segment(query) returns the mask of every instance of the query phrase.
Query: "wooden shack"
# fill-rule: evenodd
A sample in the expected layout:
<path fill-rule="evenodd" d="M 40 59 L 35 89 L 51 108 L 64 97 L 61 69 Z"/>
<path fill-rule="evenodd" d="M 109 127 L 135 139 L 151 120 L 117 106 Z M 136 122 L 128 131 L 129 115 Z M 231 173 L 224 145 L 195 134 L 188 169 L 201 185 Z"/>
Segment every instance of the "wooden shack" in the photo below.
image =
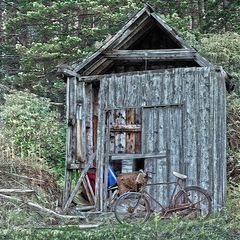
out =
<path fill-rule="evenodd" d="M 108 168 L 110 164 L 117 173 L 136 171 L 140 169 L 148 170 L 156 173 L 153 177 L 153 182 L 173 181 L 172 170 L 188 175 L 187 184 L 197 184 L 209 190 L 213 195 L 213 206 L 215 210 L 222 207 L 225 199 L 226 187 L 226 87 L 227 74 L 220 68 L 215 66 L 198 54 L 196 50 L 183 41 L 171 27 L 155 13 L 152 7 L 147 5 L 132 18 L 127 23 L 122 29 L 91 56 L 82 62 L 59 71 L 67 80 L 67 148 L 65 186 L 63 198 L 65 209 L 69 207 L 81 184 L 89 187 L 89 179 L 85 177 L 89 167 L 96 167 L 96 180 L 95 189 L 90 188 L 87 194 L 93 207 L 100 211 L 107 211 L 108 185 Z M 148 189 L 154 196 L 162 201 L 167 202 L 172 186 L 162 186 Z"/>

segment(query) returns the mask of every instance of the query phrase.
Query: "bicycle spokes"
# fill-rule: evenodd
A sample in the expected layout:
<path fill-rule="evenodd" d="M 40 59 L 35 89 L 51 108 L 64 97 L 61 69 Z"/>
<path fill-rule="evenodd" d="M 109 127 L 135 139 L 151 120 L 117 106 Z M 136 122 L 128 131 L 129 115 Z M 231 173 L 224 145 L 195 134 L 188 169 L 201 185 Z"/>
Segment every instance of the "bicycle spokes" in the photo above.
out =
<path fill-rule="evenodd" d="M 205 218 L 206 217 L 210 214 L 211 210 L 211 199 L 209 195 L 202 189 L 197 187 L 189 187 L 182 191 L 178 194 L 177 195 L 175 200 L 174 207 L 177 208 L 182 204 L 186 204 L 186 209 L 182 208 L 182 210 L 180 207 L 179 211 L 183 210 L 183 214 L 188 217 L 192 216 L 192 218 L 201 217 Z"/>
<path fill-rule="evenodd" d="M 135 193 L 129 193 L 122 195 L 117 201 L 114 210 L 115 215 L 117 219 L 120 223 L 141 223 L 147 220 L 150 214 L 150 210 L 148 201 L 144 198 L 142 198 L 141 194 Z"/>

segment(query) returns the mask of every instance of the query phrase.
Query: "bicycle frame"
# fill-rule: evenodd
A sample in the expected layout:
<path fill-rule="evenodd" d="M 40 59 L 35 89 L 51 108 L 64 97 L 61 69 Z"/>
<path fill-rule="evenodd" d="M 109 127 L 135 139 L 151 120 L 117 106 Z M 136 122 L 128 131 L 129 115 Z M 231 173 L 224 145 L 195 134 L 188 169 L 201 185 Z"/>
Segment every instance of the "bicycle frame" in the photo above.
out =
<path fill-rule="evenodd" d="M 164 212 L 165 213 L 171 212 L 179 210 L 183 210 L 187 208 L 186 206 L 183 207 L 173 208 L 173 201 L 177 188 L 179 188 L 179 190 L 183 190 L 184 192 L 185 187 L 185 181 L 183 180 L 178 179 L 177 181 L 173 182 L 168 182 L 154 183 L 150 183 L 143 186 L 139 192 L 144 195 L 151 199 L 152 200 L 159 205 Z M 173 185 L 174 183 L 174 188 L 172 192 L 170 200 L 168 204 L 169 205 L 165 207 L 151 195 L 144 189 L 149 186 L 167 185 Z M 181 184 L 180 181 L 184 183 L 184 184 Z"/>

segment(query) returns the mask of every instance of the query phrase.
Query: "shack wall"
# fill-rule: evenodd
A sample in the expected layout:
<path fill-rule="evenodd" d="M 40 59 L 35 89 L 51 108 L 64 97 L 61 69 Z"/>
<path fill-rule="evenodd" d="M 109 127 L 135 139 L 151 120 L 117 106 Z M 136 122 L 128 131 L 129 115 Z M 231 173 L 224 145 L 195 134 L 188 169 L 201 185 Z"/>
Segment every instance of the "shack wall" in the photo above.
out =
<path fill-rule="evenodd" d="M 102 180 L 107 178 L 106 174 L 109 161 L 109 131 L 106 126 L 107 118 L 106 112 L 110 109 L 143 108 L 143 112 L 142 119 L 143 123 L 142 132 L 142 153 L 157 152 L 166 150 L 166 159 L 157 159 L 145 160 L 145 168 L 157 173 L 155 174 L 153 182 L 168 181 L 173 181 L 174 177 L 171 171 L 179 171 L 184 174 L 188 175 L 187 185 L 199 185 L 209 190 L 213 195 L 213 208 L 218 209 L 222 207 L 224 202 L 226 189 L 226 113 L 225 82 L 220 71 L 205 67 L 198 68 L 189 68 L 116 74 L 105 77 L 100 80 L 99 105 L 97 138 L 97 184 L 96 193 L 97 205 L 100 210 L 106 209 L 107 187 L 107 182 Z M 151 193 L 160 200 L 166 203 L 172 188 L 170 187 L 154 188 L 156 189 L 150 189 Z"/>

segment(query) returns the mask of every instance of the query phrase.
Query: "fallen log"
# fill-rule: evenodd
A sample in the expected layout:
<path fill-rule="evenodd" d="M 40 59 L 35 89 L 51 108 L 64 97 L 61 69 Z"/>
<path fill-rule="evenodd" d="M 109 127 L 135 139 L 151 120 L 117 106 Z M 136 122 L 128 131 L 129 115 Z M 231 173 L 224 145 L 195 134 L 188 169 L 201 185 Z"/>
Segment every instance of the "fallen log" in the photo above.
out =
<path fill-rule="evenodd" d="M 83 216 L 78 215 L 78 216 L 63 215 L 55 212 L 53 210 L 40 206 L 39 204 L 28 201 L 24 201 L 20 199 L 15 197 L 9 196 L 2 194 L 0 194 L 0 198 L 11 201 L 11 202 L 23 204 L 23 203 L 30 207 L 36 211 L 39 211 L 54 217 L 60 219 L 70 220 L 77 219 L 85 219 L 85 217 Z"/>
<path fill-rule="evenodd" d="M 15 195 L 13 194 L 22 195 L 30 195 L 35 193 L 35 191 L 30 189 L 0 189 L 0 194 L 9 195 Z"/>

